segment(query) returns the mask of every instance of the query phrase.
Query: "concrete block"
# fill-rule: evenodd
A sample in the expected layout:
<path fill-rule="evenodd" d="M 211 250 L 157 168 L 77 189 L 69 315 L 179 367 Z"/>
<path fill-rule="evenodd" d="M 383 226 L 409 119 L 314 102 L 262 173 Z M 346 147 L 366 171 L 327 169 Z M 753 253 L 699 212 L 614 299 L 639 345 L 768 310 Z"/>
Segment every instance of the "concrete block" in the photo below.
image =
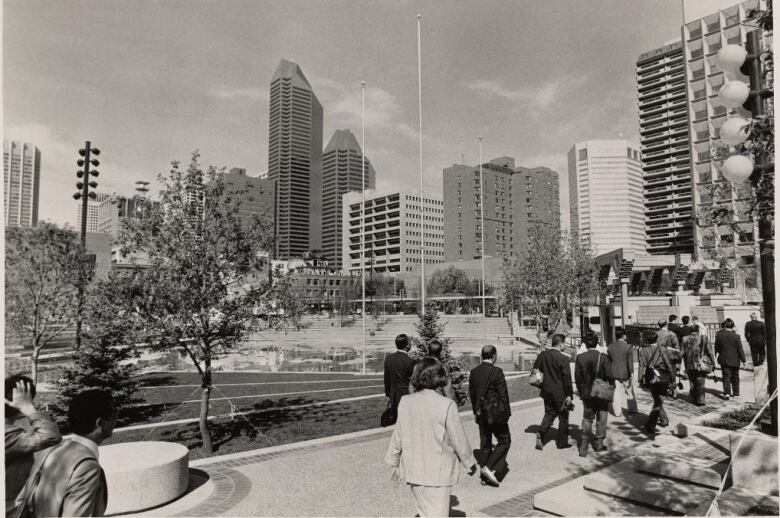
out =
<path fill-rule="evenodd" d="M 586 476 L 583 484 L 585 489 L 591 491 L 608 495 L 646 506 L 651 506 L 675 513 L 686 514 L 691 510 L 699 506 L 704 502 L 712 499 L 717 492 L 713 489 L 696 485 L 682 483 L 678 480 L 663 478 L 634 471 L 634 460 L 630 458 L 615 465 L 612 473 L 601 471 Z"/>
<path fill-rule="evenodd" d="M 122 443 L 100 447 L 100 463 L 106 474 L 109 498 L 105 515 L 128 513 L 147 509 L 163 505 L 181 496 L 189 487 L 188 449 L 181 444 L 157 441 L 145 441 Z"/>
<path fill-rule="evenodd" d="M 733 487 L 751 490 L 761 494 L 779 495 L 778 486 L 778 438 L 753 430 L 733 432 L 730 435 L 730 439 Z M 743 435 L 744 439 L 738 451 L 738 446 Z"/>
<path fill-rule="evenodd" d="M 741 488 L 730 488 L 723 492 L 717 502 L 719 511 L 721 516 L 779 516 L 780 500 L 777 496 L 763 495 Z M 689 514 L 692 516 L 705 516 L 709 509 L 711 502 L 705 502 Z"/>
<path fill-rule="evenodd" d="M 636 470 L 643 472 L 701 485 L 717 489 L 724 477 L 728 463 L 728 457 L 724 455 L 724 459 L 718 462 L 714 462 L 710 460 L 686 457 L 679 455 L 673 455 L 649 453 L 634 457 L 634 466 Z"/>

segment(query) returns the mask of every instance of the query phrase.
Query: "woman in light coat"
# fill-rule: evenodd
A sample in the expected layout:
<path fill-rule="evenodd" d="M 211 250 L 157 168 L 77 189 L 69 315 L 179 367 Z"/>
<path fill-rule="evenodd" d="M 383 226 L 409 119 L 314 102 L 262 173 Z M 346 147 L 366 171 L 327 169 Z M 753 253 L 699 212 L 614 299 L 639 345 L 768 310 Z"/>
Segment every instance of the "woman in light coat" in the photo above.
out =
<path fill-rule="evenodd" d="M 385 459 L 393 468 L 392 479 L 397 482 L 402 476 L 410 487 L 417 504 L 418 514 L 422 516 L 448 516 L 452 485 L 458 480 L 459 462 L 472 476 L 478 469 L 459 416 L 456 403 L 440 393 L 447 384 L 448 378 L 444 365 L 435 358 L 426 357 L 415 366 L 411 379 L 415 392 L 402 398 L 398 408 L 398 417 Z"/>

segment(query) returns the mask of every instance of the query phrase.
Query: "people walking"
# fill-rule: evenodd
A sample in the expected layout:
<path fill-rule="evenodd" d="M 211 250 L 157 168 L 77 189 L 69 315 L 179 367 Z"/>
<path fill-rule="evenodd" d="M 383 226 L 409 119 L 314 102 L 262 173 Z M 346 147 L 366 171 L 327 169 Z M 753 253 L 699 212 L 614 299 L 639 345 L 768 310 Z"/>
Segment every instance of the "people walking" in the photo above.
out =
<path fill-rule="evenodd" d="M 473 476 L 478 468 L 458 414 L 457 403 L 439 393 L 448 380 L 444 365 L 434 358 L 425 357 L 415 367 L 410 381 L 416 392 L 401 398 L 398 410 L 398 418 L 384 460 L 394 468 L 391 477 L 395 482 L 400 481 L 402 468 L 405 481 L 409 486 L 416 501 L 418 516 L 449 516 L 451 488 L 458 478 L 458 462 Z"/>
<path fill-rule="evenodd" d="M 588 351 L 577 356 L 575 362 L 575 381 L 583 406 L 582 433 L 579 446 L 579 455 L 583 457 L 587 456 L 588 447 L 592 440 L 594 451 L 598 452 L 608 449 L 604 443 L 606 435 L 608 407 L 608 401 L 594 397 L 593 390 L 594 383 L 599 379 L 611 384 L 609 357 L 596 349 L 598 342 L 598 336 L 594 333 L 590 332 L 583 337 L 583 341 Z M 592 429 L 595 419 L 595 430 Z"/>
<path fill-rule="evenodd" d="M 457 401 L 455 392 L 450 373 L 449 366 L 444 361 L 442 357 L 443 345 L 440 340 L 434 338 L 429 342 L 427 350 L 427 356 L 437 359 L 444 365 L 447 375 L 447 383 L 443 390 L 443 395 L 454 401 Z M 410 393 L 413 389 L 413 386 L 410 386 Z"/>
<path fill-rule="evenodd" d="M 754 367 L 763 365 L 766 357 L 766 332 L 764 322 L 758 320 L 758 314 L 754 312 L 750 314 L 751 320 L 745 324 L 744 333 L 746 339 L 750 347 L 752 361 Z"/>
<path fill-rule="evenodd" d="M 399 334 L 395 340 L 397 351 L 386 358 L 384 364 L 384 376 L 385 394 L 389 399 L 388 405 L 397 415 L 397 409 L 401 398 L 409 393 L 409 389 L 410 379 L 414 368 L 415 362 L 409 355 L 410 345 L 410 341 L 407 335 L 403 334 Z"/>
<path fill-rule="evenodd" d="M 27 510 L 28 515 L 39 517 L 86 516 L 103 516 L 107 505 L 108 493 L 105 475 L 99 464 L 99 444 L 112 435 L 115 423 L 115 411 L 111 395 L 105 391 L 91 389 L 77 394 L 70 403 L 68 411 L 68 425 L 73 434 L 69 439 L 39 454 L 32 468 L 31 475 L 20 495 L 20 500 Z"/>
<path fill-rule="evenodd" d="M 676 325 L 672 329 L 670 324 L 668 328 L 665 321 L 662 319 L 657 322 L 659 328 L 657 332 L 659 346 L 664 347 L 672 369 L 670 372 L 671 380 L 667 387 L 668 390 L 674 398 L 677 394 L 677 381 L 682 358 L 677 331 L 680 327 Z M 676 319 L 676 315 L 670 315 L 670 319 Z"/>
<path fill-rule="evenodd" d="M 508 392 L 503 370 L 494 365 L 497 358 L 496 348 L 492 345 L 485 345 L 481 352 L 482 363 L 478 366 L 471 370 L 469 378 L 469 395 L 476 421 L 479 427 L 480 439 L 480 454 L 481 476 L 483 480 L 492 485 L 498 487 L 499 481 L 496 475 L 496 469 L 504 466 L 506 457 L 511 446 L 511 436 L 508 424 L 508 420 L 511 415 Z M 494 435 L 497 442 L 494 448 L 492 441 Z"/>
<path fill-rule="evenodd" d="M 686 372 L 690 385 L 689 396 L 692 403 L 698 406 L 704 406 L 705 402 L 705 383 L 707 374 L 713 372 L 715 363 L 715 359 L 711 344 L 706 336 L 700 333 L 700 329 L 698 325 L 693 325 L 691 328 L 691 334 L 683 338 L 682 346 L 682 353 L 685 365 Z"/>
<path fill-rule="evenodd" d="M 657 336 L 657 343 L 662 346 L 669 348 L 679 349 L 679 341 L 676 333 L 668 328 L 667 321 L 663 319 L 659 319 L 657 323 L 658 329 L 656 332 Z M 670 315 L 672 318 L 674 315 Z"/>
<path fill-rule="evenodd" d="M 678 345 L 681 338 L 681 326 L 677 322 L 677 315 L 671 314 L 673 315 L 669 315 L 668 324 L 668 330 L 673 333 L 674 333 L 678 341 Z"/>
<path fill-rule="evenodd" d="M 686 315 L 682 317 L 682 326 L 680 327 L 680 331 L 678 335 L 678 339 L 682 344 L 682 340 L 687 336 L 691 334 L 691 321 L 690 317 Z"/>
<path fill-rule="evenodd" d="M 667 350 L 660 342 L 657 333 L 652 332 L 646 337 L 650 345 L 649 352 L 650 356 L 644 374 L 645 384 L 649 386 L 653 400 L 653 406 L 645 426 L 646 431 L 651 437 L 656 434 L 656 424 L 664 427 L 669 424 L 668 417 L 663 406 L 663 398 L 667 395 L 669 384 L 674 382 L 673 374 L 674 368 L 668 356 Z"/>
<path fill-rule="evenodd" d="M 722 325 L 723 328 L 716 334 L 715 343 L 715 352 L 717 359 L 722 371 L 723 395 L 723 399 L 729 400 L 732 396 L 736 397 L 740 397 L 740 387 L 739 372 L 740 364 L 744 365 L 746 360 L 739 335 L 734 330 L 735 324 L 731 318 L 726 318 Z"/>
<path fill-rule="evenodd" d="M 536 435 L 536 449 L 543 450 L 546 434 L 557 417 L 558 425 L 556 439 L 556 444 L 559 449 L 571 447 L 568 440 L 569 418 L 569 412 L 572 406 L 573 392 L 569 356 L 562 352 L 565 347 L 565 336 L 561 334 L 553 334 L 550 348 L 539 353 L 533 367 L 542 373 L 542 382 L 540 394 L 544 402 L 544 415 L 539 430 Z"/>
<path fill-rule="evenodd" d="M 24 486 L 34 462 L 34 453 L 55 445 L 61 442 L 62 437 L 56 424 L 44 413 L 37 410 L 33 403 L 36 391 L 33 381 L 25 375 L 14 375 L 5 379 L 5 506 L 6 516 L 11 516 L 16 504 L 16 498 Z M 25 417 L 29 424 L 25 428 L 19 424 Z"/>
<path fill-rule="evenodd" d="M 622 327 L 616 327 L 615 332 L 616 341 L 608 346 L 608 356 L 610 361 L 611 373 L 611 377 L 614 381 L 615 387 L 614 398 L 609 407 L 612 414 L 617 417 L 621 417 L 624 405 L 627 405 L 627 409 L 629 413 L 637 413 L 636 400 L 633 385 L 633 347 L 624 340 L 625 332 Z"/>

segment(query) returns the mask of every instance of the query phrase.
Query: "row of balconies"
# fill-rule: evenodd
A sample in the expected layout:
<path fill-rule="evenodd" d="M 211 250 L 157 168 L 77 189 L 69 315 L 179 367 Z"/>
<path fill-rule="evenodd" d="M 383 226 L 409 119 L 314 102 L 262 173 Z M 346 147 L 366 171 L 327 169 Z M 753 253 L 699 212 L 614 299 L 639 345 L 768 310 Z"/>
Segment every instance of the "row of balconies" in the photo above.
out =
<path fill-rule="evenodd" d="M 685 171 L 685 172 L 678 174 L 661 175 L 650 179 L 645 178 L 644 185 L 646 189 L 659 187 L 669 183 L 682 184 L 688 185 L 690 187 L 691 176 L 689 171 Z"/>
<path fill-rule="evenodd" d="M 685 90 L 681 89 L 679 93 L 670 94 L 671 97 L 678 97 L 677 99 L 667 100 L 666 96 L 662 99 L 657 99 L 644 103 L 640 103 L 640 108 L 639 112 L 640 116 L 640 120 L 644 120 L 646 117 L 672 109 L 686 106 Z"/>
<path fill-rule="evenodd" d="M 651 85 L 658 81 L 666 80 L 666 76 L 672 74 L 683 72 L 683 63 L 680 55 L 675 63 L 661 64 L 663 65 L 656 69 L 646 68 L 648 69 L 637 68 L 638 81 L 641 86 L 640 87 Z"/>
<path fill-rule="evenodd" d="M 656 61 L 649 61 L 643 64 L 636 67 L 637 73 L 645 73 L 657 67 L 671 66 L 673 64 L 677 62 L 682 62 L 682 53 L 666 56 L 664 59 Z"/>
<path fill-rule="evenodd" d="M 682 211 L 680 212 L 674 212 L 656 213 L 649 215 L 645 217 L 645 223 L 656 222 L 660 221 L 673 220 L 690 220 L 693 211 Z"/>

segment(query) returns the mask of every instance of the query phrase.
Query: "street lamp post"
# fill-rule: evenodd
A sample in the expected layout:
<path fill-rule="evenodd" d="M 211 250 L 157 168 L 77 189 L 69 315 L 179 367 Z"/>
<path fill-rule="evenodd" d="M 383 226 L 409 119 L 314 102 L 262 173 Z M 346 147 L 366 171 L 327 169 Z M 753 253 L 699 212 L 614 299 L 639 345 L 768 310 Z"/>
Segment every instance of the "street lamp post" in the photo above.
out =
<path fill-rule="evenodd" d="M 424 210 L 423 157 L 422 124 L 422 103 L 421 68 L 421 15 L 417 14 L 417 47 L 418 69 L 418 102 L 419 124 L 419 153 L 420 175 L 419 205 L 421 217 L 424 217 Z M 425 308 L 425 234 L 424 229 L 420 233 L 420 242 L 421 288 L 420 292 L 421 300 L 420 314 L 424 316 Z"/>
<path fill-rule="evenodd" d="M 366 375 L 366 305 L 365 300 L 366 296 L 365 275 L 365 249 L 366 229 L 365 225 L 366 197 L 365 192 L 366 188 L 365 169 L 365 90 L 366 84 L 364 80 L 361 82 L 362 104 L 362 152 L 361 161 L 362 183 L 362 207 L 361 214 L 362 224 L 361 265 L 362 273 L 361 277 L 362 287 L 362 350 L 362 374 Z"/>
<path fill-rule="evenodd" d="M 480 194 L 480 228 L 481 250 L 480 256 L 481 260 L 481 281 L 482 316 L 483 346 L 486 346 L 486 313 L 485 290 L 485 247 L 484 208 L 484 192 L 483 175 L 482 152 L 482 136 L 478 136 L 479 146 L 479 172 Z"/>

